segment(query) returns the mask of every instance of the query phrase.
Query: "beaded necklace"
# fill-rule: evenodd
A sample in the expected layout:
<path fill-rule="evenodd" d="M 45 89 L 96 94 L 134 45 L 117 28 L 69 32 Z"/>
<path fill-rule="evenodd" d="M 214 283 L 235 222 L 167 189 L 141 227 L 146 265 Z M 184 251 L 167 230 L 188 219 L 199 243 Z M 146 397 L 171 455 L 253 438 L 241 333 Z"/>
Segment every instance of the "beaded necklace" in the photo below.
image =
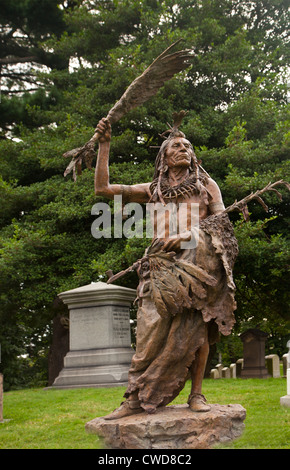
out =
<path fill-rule="evenodd" d="M 195 174 L 191 174 L 183 181 L 179 185 L 171 186 L 166 176 L 162 178 L 160 186 L 161 192 L 164 199 L 170 201 L 175 199 L 177 201 L 178 197 L 189 197 L 193 194 L 199 194 L 205 190 L 203 184 L 206 183 L 207 179 L 206 175 L 200 175 L 199 181 L 197 181 Z M 152 200 L 156 202 L 157 197 L 157 190 L 158 178 L 155 178 L 150 187 L 150 191 L 152 195 Z"/>

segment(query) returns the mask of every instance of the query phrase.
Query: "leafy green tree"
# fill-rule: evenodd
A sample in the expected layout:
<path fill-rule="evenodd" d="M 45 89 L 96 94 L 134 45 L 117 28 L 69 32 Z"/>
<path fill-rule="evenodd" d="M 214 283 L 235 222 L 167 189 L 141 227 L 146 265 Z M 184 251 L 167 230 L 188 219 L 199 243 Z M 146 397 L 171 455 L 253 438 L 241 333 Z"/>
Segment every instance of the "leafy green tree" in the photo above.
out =
<path fill-rule="evenodd" d="M 63 14 L 71 9 L 79 3 L 73 0 L 63 2 L 56 0 L 1 0 L 0 21 L 1 26 L 0 33 L 0 66 L 1 92 L 1 103 L 0 126 L 3 132 L 9 130 L 11 125 L 21 121 L 31 128 L 33 125 L 27 112 L 27 107 L 38 106 L 43 109 L 48 109 L 49 105 L 53 104 L 54 95 L 47 95 L 41 87 L 41 81 L 37 76 L 38 71 L 55 69 L 62 70 L 67 70 L 69 62 L 69 57 L 58 54 L 52 49 L 46 46 L 45 41 L 52 37 L 60 38 L 63 32 L 67 29 Z M 33 95 L 28 91 L 34 91 Z"/>

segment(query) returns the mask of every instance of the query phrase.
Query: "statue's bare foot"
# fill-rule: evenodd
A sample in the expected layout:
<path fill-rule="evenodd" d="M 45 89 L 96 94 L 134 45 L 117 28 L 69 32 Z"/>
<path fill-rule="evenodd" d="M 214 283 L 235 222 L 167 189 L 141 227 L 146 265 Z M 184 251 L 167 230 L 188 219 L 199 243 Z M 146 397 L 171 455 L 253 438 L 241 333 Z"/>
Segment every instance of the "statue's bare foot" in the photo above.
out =
<path fill-rule="evenodd" d="M 205 412 L 210 411 L 211 407 L 206 402 L 205 396 L 199 393 L 192 393 L 189 397 L 188 402 L 189 406 L 192 411 L 199 412 Z"/>
<path fill-rule="evenodd" d="M 105 420 L 110 420 L 117 419 L 143 412 L 144 411 L 140 406 L 139 401 L 135 402 L 134 400 L 134 402 L 127 400 L 121 404 L 119 408 L 116 409 L 111 413 L 104 417 Z"/>

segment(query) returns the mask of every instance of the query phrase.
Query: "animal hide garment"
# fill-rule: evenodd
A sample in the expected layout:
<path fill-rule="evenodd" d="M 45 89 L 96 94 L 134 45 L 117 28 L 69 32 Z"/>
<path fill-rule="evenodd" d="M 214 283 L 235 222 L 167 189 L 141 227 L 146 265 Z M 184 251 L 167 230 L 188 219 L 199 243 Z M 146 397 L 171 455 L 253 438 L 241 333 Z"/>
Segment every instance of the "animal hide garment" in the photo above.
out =
<path fill-rule="evenodd" d="M 234 295 L 235 287 L 232 275 L 232 271 L 238 248 L 231 224 L 226 214 L 211 216 L 201 222 L 199 229 L 199 239 L 196 248 L 183 250 L 177 254 L 157 251 L 152 247 L 147 250 L 144 263 L 139 271 L 140 281 L 138 288 L 139 303 L 137 325 L 137 342 L 136 353 L 133 357 L 128 379 L 128 387 L 125 396 L 137 391 L 141 406 L 148 412 L 154 412 L 157 406 L 169 404 L 183 388 L 197 351 L 207 338 L 211 344 L 218 339 L 218 331 L 225 335 L 229 335 L 235 322 L 234 313 L 236 306 Z"/>

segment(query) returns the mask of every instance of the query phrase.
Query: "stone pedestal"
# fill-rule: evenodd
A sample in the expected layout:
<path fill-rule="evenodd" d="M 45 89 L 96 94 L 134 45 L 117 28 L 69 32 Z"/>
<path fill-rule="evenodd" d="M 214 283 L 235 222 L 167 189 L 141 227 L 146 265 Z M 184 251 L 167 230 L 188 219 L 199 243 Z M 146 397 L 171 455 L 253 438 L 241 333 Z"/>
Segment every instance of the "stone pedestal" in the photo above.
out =
<path fill-rule="evenodd" d="M 69 325 L 70 349 L 64 360 L 64 367 L 52 385 L 55 388 L 102 387 L 109 387 L 127 384 L 128 372 L 134 352 L 131 346 L 130 321 L 129 309 L 136 296 L 136 290 L 101 282 L 97 282 L 59 294 L 60 299 L 69 307 Z"/>
<path fill-rule="evenodd" d="M 241 334 L 241 339 L 243 343 L 243 368 L 240 375 L 241 378 L 266 378 L 270 377 L 267 369 L 265 365 L 265 342 L 268 335 L 264 332 L 258 329 L 250 329 Z"/>
<path fill-rule="evenodd" d="M 87 423 L 86 428 L 87 432 L 96 434 L 103 438 L 105 447 L 116 449 L 208 449 L 216 444 L 229 442 L 239 437 L 243 433 L 246 410 L 239 404 L 222 405 L 211 405 L 211 411 L 203 413 L 192 412 L 187 405 L 175 405 L 158 408 L 156 412 L 151 415 L 144 412 L 129 417 L 108 421 L 103 418 L 97 418 Z"/>

